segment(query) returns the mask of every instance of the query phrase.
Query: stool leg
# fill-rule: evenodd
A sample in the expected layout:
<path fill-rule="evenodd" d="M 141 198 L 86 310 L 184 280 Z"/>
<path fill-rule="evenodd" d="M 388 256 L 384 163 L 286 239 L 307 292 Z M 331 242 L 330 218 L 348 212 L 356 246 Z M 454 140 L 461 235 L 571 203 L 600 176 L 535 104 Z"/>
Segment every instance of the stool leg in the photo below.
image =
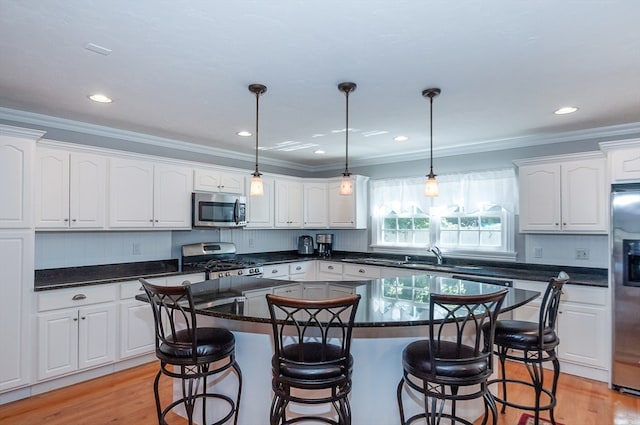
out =
<path fill-rule="evenodd" d="M 554 414 L 554 410 L 556 402 L 556 393 L 558 381 L 559 380 L 560 368 L 559 360 L 557 358 L 555 354 L 555 350 L 548 352 L 551 357 L 552 355 L 552 360 L 554 371 L 553 381 L 551 393 L 552 393 L 553 399 L 551 402 L 552 404 L 550 411 L 550 420 L 552 425 L 556 425 Z"/>
<path fill-rule="evenodd" d="M 235 412 L 234 425 L 237 425 L 238 421 L 239 409 L 241 397 L 242 387 L 242 373 L 240 368 L 238 364 L 234 361 L 232 366 L 236 373 L 237 374 L 239 383 L 238 384 L 238 390 L 235 408 Z"/>
<path fill-rule="evenodd" d="M 157 412 L 159 424 L 163 424 L 162 415 L 162 410 L 160 402 L 159 389 L 159 380 L 162 373 L 162 365 L 156 376 L 154 382 L 154 392 Z"/>
<path fill-rule="evenodd" d="M 405 419 L 403 406 L 402 399 L 402 392 L 404 385 L 404 378 L 402 378 L 399 383 L 397 387 L 397 399 L 399 411 L 400 419 L 400 423 L 403 425 L 405 424 Z"/>
<path fill-rule="evenodd" d="M 500 346 L 498 349 L 498 355 L 500 366 L 500 370 L 502 382 L 503 394 L 503 399 L 506 403 L 502 403 L 501 412 L 503 414 L 505 413 L 506 409 L 507 394 L 506 373 L 505 367 L 506 355 L 508 350 L 506 347 Z"/>

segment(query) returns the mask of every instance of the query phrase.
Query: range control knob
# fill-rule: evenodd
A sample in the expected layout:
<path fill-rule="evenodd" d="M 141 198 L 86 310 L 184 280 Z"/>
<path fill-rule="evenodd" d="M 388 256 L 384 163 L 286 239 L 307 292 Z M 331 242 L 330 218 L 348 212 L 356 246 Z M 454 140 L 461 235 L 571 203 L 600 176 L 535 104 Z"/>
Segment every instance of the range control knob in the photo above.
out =
<path fill-rule="evenodd" d="M 218 277 L 220 278 L 224 277 L 224 273 L 223 272 L 219 272 L 221 273 L 218 273 Z"/>
<path fill-rule="evenodd" d="M 238 270 L 237 274 L 240 275 L 244 274 L 243 273 L 243 270 Z"/>
<path fill-rule="evenodd" d="M 226 277 L 231 276 L 231 274 L 228 270 L 226 273 L 225 271 L 225 275 Z"/>

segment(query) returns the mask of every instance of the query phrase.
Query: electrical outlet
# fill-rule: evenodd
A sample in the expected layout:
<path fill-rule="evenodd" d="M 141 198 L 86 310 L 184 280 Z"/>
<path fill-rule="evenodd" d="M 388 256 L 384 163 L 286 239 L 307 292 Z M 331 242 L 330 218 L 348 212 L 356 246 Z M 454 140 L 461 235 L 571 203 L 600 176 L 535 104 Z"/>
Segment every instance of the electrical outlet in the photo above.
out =
<path fill-rule="evenodd" d="M 141 248 L 140 243 L 136 242 L 134 242 L 132 246 L 132 254 L 135 255 L 141 255 Z"/>
<path fill-rule="evenodd" d="M 577 248 L 575 251 L 575 258 L 578 260 L 588 260 L 589 258 L 589 250 L 584 248 Z"/>
<path fill-rule="evenodd" d="M 543 252 L 541 247 L 535 247 L 534 250 L 534 258 L 542 258 Z"/>

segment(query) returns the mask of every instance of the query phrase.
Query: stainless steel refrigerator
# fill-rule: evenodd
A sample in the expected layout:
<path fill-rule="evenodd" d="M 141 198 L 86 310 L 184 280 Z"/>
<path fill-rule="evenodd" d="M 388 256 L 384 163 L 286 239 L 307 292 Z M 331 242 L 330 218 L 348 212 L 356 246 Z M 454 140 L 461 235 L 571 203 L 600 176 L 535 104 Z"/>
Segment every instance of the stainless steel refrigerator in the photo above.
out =
<path fill-rule="evenodd" d="M 612 217 L 612 245 L 613 291 L 612 386 L 617 389 L 640 393 L 640 183 L 638 184 L 627 184 L 613 185 L 611 197 Z"/>

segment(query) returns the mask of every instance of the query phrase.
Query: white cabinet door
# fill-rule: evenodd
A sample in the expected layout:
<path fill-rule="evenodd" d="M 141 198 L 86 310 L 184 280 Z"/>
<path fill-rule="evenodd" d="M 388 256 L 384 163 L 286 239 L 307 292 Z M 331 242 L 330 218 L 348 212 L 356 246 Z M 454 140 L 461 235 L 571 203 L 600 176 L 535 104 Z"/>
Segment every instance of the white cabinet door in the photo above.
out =
<path fill-rule="evenodd" d="M 218 192 L 240 194 L 245 194 L 244 181 L 244 174 L 221 170 L 211 168 L 213 169 L 198 169 L 194 170 L 194 180 L 193 189 L 197 191 Z"/>
<path fill-rule="evenodd" d="M 327 285 L 323 283 L 304 283 L 303 286 L 303 299 L 308 300 L 316 300 L 327 299 Z"/>
<path fill-rule="evenodd" d="M 605 169 L 606 163 L 604 159 L 593 159 L 573 162 L 567 162 L 562 165 L 562 230 L 567 231 L 608 232 L 607 200 L 607 191 Z"/>
<path fill-rule="evenodd" d="M 298 228 L 302 226 L 302 212 L 303 208 L 302 201 L 302 183 L 298 181 L 288 180 L 275 180 L 275 227 L 279 227 Z"/>
<path fill-rule="evenodd" d="M 289 263 L 289 279 L 292 280 L 302 281 L 305 280 L 315 280 L 315 269 L 313 261 L 303 261 L 299 262 Z"/>
<path fill-rule="evenodd" d="M 330 181 L 328 185 L 329 225 L 330 228 L 354 228 L 363 229 L 367 228 L 368 216 L 368 191 L 367 186 L 368 178 L 363 176 L 354 175 L 354 190 L 352 195 L 347 196 L 339 194 L 340 180 L 338 179 Z"/>
<path fill-rule="evenodd" d="M 345 264 L 343 267 L 343 278 L 350 280 L 369 279 L 377 279 L 381 276 L 380 272 L 381 268 L 376 266 L 363 265 L 357 264 Z"/>
<path fill-rule="evenodd" d="M 520 226 L 520 231 L 561 231 L 561 169 L 560 164 L 525 165 L 519 168 Z"/>
<path fill-rule="evenodd" d="M 187 229 L 191 228 L 191 195 L 193 183 L 192 171 L 190 168 L 173 165 L 156 164 L 154 168 L 153 199 L 153 203 L 154 227 L 162 228 L 183 229 Z"/>
<path fill-rule="evenodd" d="M 106 158 L 90 154 L 70 153 L 63 150 L 38 147 L 37 151 L 36 184 L 36 227 L 40 229 L 66 229 L 70 228 L 97 229 L 103 228 L 105 224 L 106 172 Z"/>
<path fill-rule="evenodd" d="M 109 363 L 115 361 L 116 334 L 115 303 L 110 303 L 84 307 L 78 310 L 79 327 L 78 332 L 78 368 L 83 369 Z"/>
<path fill-rule="evenodd" d="M 612 150 L 609 154 L 611 179 L 613 182 L 640 181 L 640 146 Z"/>
<path fill-rule="evenodd" d="M 303 185 L 303 215 L 304 213 L 303 227 L 308 228 L 314 228 L 318 229 L 327 228 L 328 224 L 328 184 L 325 182 L 305 182 Z"/>
<path fill-rule="evenodd" d="M 327 281 L 338 281 L 342 280 L 343 268 L 343 263 L 324 261 L 319 261 L 317 269 L 317 279 Z"/>
<path fill-rule="evenodd" d="M 72 372 L 78 369 L 78 309 L 65 309 L 38 315 L 38 371 L 37 376 L 38 380 L 50 378 Z"/>
<path fill-rule="evenodd" d="M 52 149 L 38 148 L 36 152 L 35 219 L 36 228 L 47 228 L 52 229 L 69 227 L 69 188 L 70 156 L 68 152 Z"/>
<path fill-rule="evenodd" d="M 32 176 L 35 147 L 35 141 L 13 135 L 9 131 L 10 127 L 0 125 L 0 192 L 2 196 L 2 202 L 0 202 L 0 228 L 29 228 L 33 226 L 32 188 L 33 180 Z"/>
<path fill-rule="evenodd" d="M 252 317 L 268 318 L 270 316 L 266 299 L 266 295 L 273 293 L 271 288 L 257 290 L 247 291 L 246 290 L 243 294 L 246 298 L 244 306 L 244 315 Z"/>
<path fill-rule="evenodd" d="M 154 220 L 153 210 L 154 170 L 153 164 L 149 162 L 117 158 L 111 158 L 109 172 L 109 226 L 113 228 L 153 228 Z"/>
<path fill-rule="evenodd" d="M 263 188 L 264 192 L 263 196 L 247 196 L 247 208 L 246 212 L 247 216 L 247 228 L 274 228 L 274 179 L 272 178 L 263 176 Z M 250 179 L 248 178 L 246 183 L 247 187 L 247 193 L 249 193 Z"/>
<path fill-rule="evenodd" d="M 559 359 L 607 370 L 608 366 L 608 359 L 607 352 L 610 347 L 606 344 L 608 331 L 606 312 L 604 307 L 571 303 L 561 303 L 558 319 L 558 334 L 560 341 L 557 350 Z"/>
<path fill-rule="evenodd" d="M 107 158 L 96 155 L 72 153 L 70 157 L 69 203 L 69 222 L 71 228 L 86 229 L 99 229 L 105 227 L 106 180 Z"/>
<path fill-rule="evenodd" d="M 32 350 L 31 311 L 33 294 L 34 256 L 34 235 L 33 230 L 0 230 L 0 290 L 5 301 L 0 309 L 0 340 L 3 344 L 0 365 L 0 392 L 30 384 L 32 356 L 35 350 Z"/>
<path fill-rule="evenodd" d="M 520 231 L 548 233 L 562 232 L 573 233 L 606 233 L 608 229 L 608 204 L 606 180 L 606 160 L 598 157 L 574 160 L 554 161 L 546 163 L 519 166 L 520 204 Z"/>
<path fill-rule="evenodd" d="M 129 299 L 120 301 L 119 310 L 120 308 L 120 359 L 128 358 L 144 354 L 153 353 L 155 345 L 155 334 L 153 313 L 148 303 L 143 302 L 133 299 Z"/>

